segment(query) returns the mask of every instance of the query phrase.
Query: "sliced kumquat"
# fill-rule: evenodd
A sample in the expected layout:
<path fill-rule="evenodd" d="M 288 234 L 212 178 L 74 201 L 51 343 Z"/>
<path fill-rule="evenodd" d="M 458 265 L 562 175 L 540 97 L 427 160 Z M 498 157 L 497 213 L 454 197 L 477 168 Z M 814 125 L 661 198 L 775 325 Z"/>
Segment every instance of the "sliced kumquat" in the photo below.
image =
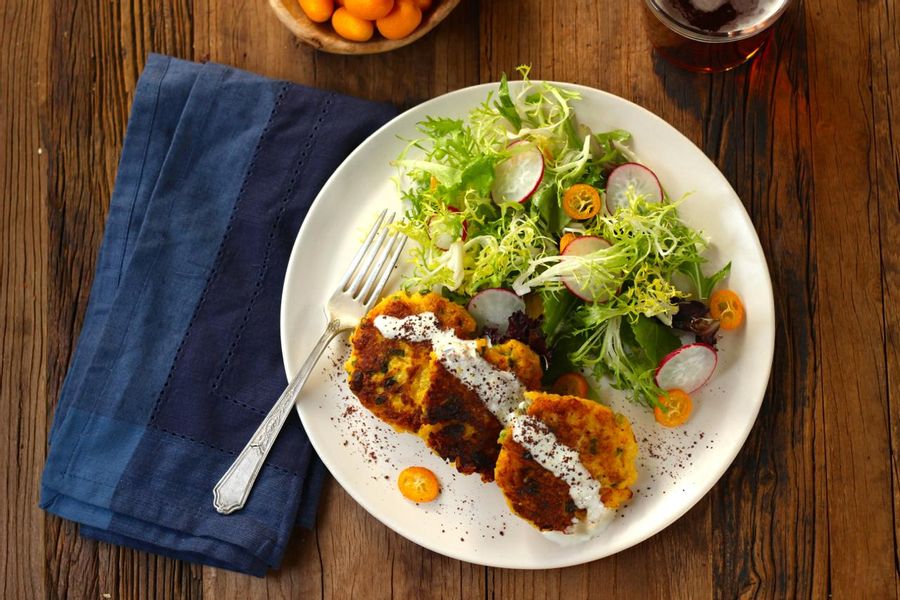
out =
<path fill-rule="evenodd" d="M 565 191 L 563 197 L 562 206 L 565 213 L 571 218 L 577 220 L 585 220 L 597 215 L 601 211 L 602 203 L 599 192 L 596 188 L 586 184 L 574 184 Z"/>
<path fill-rule="evenodd" d="M 691 415 L 693 406 L 691 398 L 688 394 L 679 389 L 668 390 L 664 395 L 658 397 L 658 405 L 654 409 L 654 416 L 657 422 L 666 427 L 676 427 L 685 423 Z"/>
<path fill-rule="evenodd" d="M 359 18 L 372 21 L 383 17 L 390 13 L 394 6 L 394 0 L 344 0 L 344 5 L 350 13 Z"/>
<path fill-rule="evenodd" d="M 586 379 L 582 374 L 575 372 L 569 372 L 560 376 L 554 383 L 552 387 L 552 392 L 559 395 L 576 396 L 582 398 L 587 398 L 589 391 L 589 385 Z"/>
<path fill-rule="evenodd" d="M 739 328 L 743 323 L 745 316 L 745 310 L 742 302 L 737 294 L 733 290 L 724 289 L 714 292 L 710 298 L 709 303 L 710 316 L 720 322 L 720 327 L 724 330 L 733 330 Z"/>
<path fill-rule="evenodd" d="M 412 0 L 396 0 L 392 10 L 386 16 L 376 19 L 376 26 L 381 35 L 388 39 L 393 40 L 401 39 L 412 33 L 419 25 L 422 19 L 422 12 Z"/>
<path fill-rule="evenodd" d="M 441 490 L 438 479 L 432 471 L 424 467 L 416 466 L 406 468 L 399 474 L 398 481 L 398 488 L 404 497 L 414 502 L 431 502 L 438 496 Z"/>
<path fill-rule="evenodd" d="M 369 40 L 374 33 L 374 26 L 372 21 L 359 18 L 350 13 L 345 7 L 340 7 L 334 12 L 331 22 L 334 29 L 338 34 L 346 39 L 353 41 L 362 42 Z"/>
<path fill-rule="evenodd" d="M 563 253 L 568 245 L 578 237 L 578 235 L 572 232 L 566 232 L 561 238 L 559 242 L 559 249 L 560 253 Z"/>
<path fill-rule="evenodd" d="M 334 11 L 334 0 L 299 0 L 299 5 L 308 18 L 313 21 L 319 23 L 328 21 L 331 17 Z"/>

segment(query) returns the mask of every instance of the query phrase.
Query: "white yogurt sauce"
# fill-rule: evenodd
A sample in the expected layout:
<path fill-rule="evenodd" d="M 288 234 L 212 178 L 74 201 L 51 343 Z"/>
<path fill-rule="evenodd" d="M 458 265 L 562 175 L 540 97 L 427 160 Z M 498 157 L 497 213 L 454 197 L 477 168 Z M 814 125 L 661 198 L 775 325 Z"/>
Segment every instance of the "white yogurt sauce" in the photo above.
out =
<path fill-rule="evenodd" d="M 490 363 L 477 353 L 477 341 L 460 339 L 453 332 L 440 329 L 437 319 L 433 313 L 426 312 L 401 319 L 381 314 L 375 318 L 374 324 L 384 337 L 391 339 L 398 338 L 413 342 L 429 341 L 439 362 L 465 385 L 477 393 L 488 409 L 502 424 L 506 424 L 509 417 L 523 399 L 525 389 L 513 373 L 494 368 Z"/>
<path fill-rule="evenodd" d="M 431 311 L 403 318 L 380 315 L 375 318 L 374 325 L 385 338 L 400 339 L 412 342 L 430 342 L 439 362 L 465 385 L 477 393 L 490 411 L 504 424 L 510 424 L 513 440 L 525 447 L 536 462 L 569 485 L 570 495 L 576 506 L 587 512 L 585 520 L 573 519 L 573 523 L 562 535 L 558 532 L 542 532 L 545 536 L 559 543 L 579 542 L 593 537 L 602 531 L 612 519 L 615 511 L 605 507 L 600 499 L 600 484 L 585 468 L 575 450 L 559 442 L 546 425 L 534 417 L 517 413 L 516 408 L 524 409 L 523 400 L 525 389 L 514 374 L 495 368 L 477 352 L 477 341 L 459 339 L 453 332 L 440 329 L 436 316 Z"/>

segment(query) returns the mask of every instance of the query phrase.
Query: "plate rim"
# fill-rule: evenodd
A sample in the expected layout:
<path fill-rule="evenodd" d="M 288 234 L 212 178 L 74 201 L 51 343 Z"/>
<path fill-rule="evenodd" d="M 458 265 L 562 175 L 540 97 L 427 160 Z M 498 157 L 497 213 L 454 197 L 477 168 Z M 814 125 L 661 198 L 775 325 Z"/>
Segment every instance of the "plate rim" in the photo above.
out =
<path fill-rule="evenodd" d="M 765 376 L 758 380 L 764 383 L 761 390 L 755 390 L 752 416 L 732 439 L 741 441 L 732 445 L 720 471 L 697 487 L 696 497 L 681 510 L 671 513 L 657 523 L 639 540 L 619 541 L 593 557 L 574 556 L 568 560 L 546 560 L 545 564 L 524 566 L 515 564 L 480 560 L 453 550 L 443 549 L 432 543 L 423 535 L 400 532 L 368 508 L 368 504 L 349 488 L 344 478 L 326 465 L 329 472 L 349 496 L 380 523 L 398 535 L 424 548 L 444 556 L 469 563 L 490 567 L 523 570 L 544 570 L 585 564 L 611 556 L 647 541 L 680 519 L 703 499 L 731 468 L 736 457 L 744 447 L 757 420 L 770 383 L 775 347 L 776 317 L 771 272 L 756 229 L 743 202 L 728 179 L 706 153 L 676 127 L 645 107 L 609 92 L 581 84 L 544 80 L 530 80 L 531 84 L 547 83 L 580 92 L 600 95 L 604 100 L 628 105 L 659 126 L 667 128 L 675 135 L 695 149 L 702 161 L 715 172 L 736 200 L 744 226 L 753 233 L 753 246 L 745 250 L 755 254 L 763 271 L 762 285 L 768 311 L 772 316 L 771 325 L 764 331 L 755 331 L 754 335 L 769 338 L 761 342 L 767 353 L 763 361 Z M 328 178 L 311 205 L 294 241 L 285 274 L 279 316 L 280 343 L 286 376 L 289 381 L 300 367 L 289 364 L 288 358 L 286 325 L 290 275 L 297 269 L 300 240 L 319 211 L 323 210 L 324 198 L 337 179 L 343 166 L 363 150 L 372 139 L 392 128 L 412 111 L 420 111 L 458 95 L 462 96 L 480 91 L 496 90 L 500 81 L 476 84 L 453 90 L 406 109 L 374 131 L 349 154 Z M 307 426 L 298 398 L 295 407 L 305 430 Z M 510 80 L 510 86 L 521 85 L 523 80 Z"/>

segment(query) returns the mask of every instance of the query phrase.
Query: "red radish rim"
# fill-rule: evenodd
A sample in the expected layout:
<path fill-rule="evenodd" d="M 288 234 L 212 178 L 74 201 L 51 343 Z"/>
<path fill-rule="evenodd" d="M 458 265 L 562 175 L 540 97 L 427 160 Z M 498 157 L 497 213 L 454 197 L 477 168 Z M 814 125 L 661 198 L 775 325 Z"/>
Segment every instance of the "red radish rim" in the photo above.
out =
<path fill-rule="evenodd" d="M 693 347 L 704 347 L 708 349 L 712 352 L 714 360 L 713 365 L 706 377 L 699 385 L 690 390 L 682 390 L 689 394 L 692 394 L 707 384 L 716 370 L 718 362 L 718 352 L 714 346 L 703 342 L 694 342 L 696 343 L 687 344 L 674 350 L 661 359 L 654 372 L 654 383 L 658 384 L 658 375 L 660 370 L 673 358 L 682 352 Z"/>
<path fill-rule="evenodd" d="M 546 167 L 544 155 L 535 144 L 523 139 L 519 139 L 507 145 L 507 149 L 520 144 L 529 144 L 530 150 L 523 151 L 522 154 L 533 152 L 537 153 L 540 157 L 540 170 L 539 174 L 536 178 L 533 186 L 527 193 L 518 200 L 504 200 L 508 202 L 513 201 L 522 204 L 530 199 L 542 182 Z M 491 193 L 491 198 L 493 202 L 498 203 L 494 196 L 492 188 Z M 512 156 L 503 160 L 500 164 L 512 159 Z"/>
<path fill-rule="evenodd" d="M 515 309 L 507 315 L 507 319 L 515 313 L 526 309 L 524 298 L 508 288 L 496 287 L 481 290 L 474 295 L 466 304 L 466 310 L 474 317 L 480 328 L 486 325 L 496 326 L 501 329 L 501 333 L 505 333 L 505 328 L 509 323 L 497 323 L 496 320 L 490 320 L 490 323 L 481 323 L 477 315 L 481 315 L 484 311 L 478 310 L 477 306 L 473 308 L 473 304 L 477 304 L 479 298 L 484 299 L 487 294 L 495 295 L 502 293 L 510 296 L 519 301 Z"/>
<path fill-rule="evenodd" d="M 625 167 L 633 168 L 637 167 L 649 173 L 653 178 L 657 187 L 659 199 L 657 202 L 662 202 L 664 199 L 664 192 L 660 180 L 653 170 L 643 164 L 635 162 L 627 162 L 615 167 L 610 173 L 607 179 L 606 189 L 603 190 L 603 203 L 602 210 L 606 210 L 606 214 L 613 214 L 609 209 L 608 202 L 608 195 L 607 191 L 615 173 Z"/>
<path fill-rule="evenodd" d="M 663 198 L 663 189 L 660 180 L 654 171 L 646 165 L 635 162 L 628 162 L 617 166 L 611 171 L 607 181 L 607 183 L 614 173 L 624 167 L 638 167 L 648 172 L 652 176 L 655 181 L 660 193 L 660 198 Z"/>
<path fill-rule="evenodd" d="M 461 229 L 461 234 L 460 238 L 463 242 L 467 241 L 467 230 L 468 224 L 467 219 L 463 219 Z M 458 213 L 462 211 L 457 208 L 452 206 L 448 206 L 449 212 Z"/>

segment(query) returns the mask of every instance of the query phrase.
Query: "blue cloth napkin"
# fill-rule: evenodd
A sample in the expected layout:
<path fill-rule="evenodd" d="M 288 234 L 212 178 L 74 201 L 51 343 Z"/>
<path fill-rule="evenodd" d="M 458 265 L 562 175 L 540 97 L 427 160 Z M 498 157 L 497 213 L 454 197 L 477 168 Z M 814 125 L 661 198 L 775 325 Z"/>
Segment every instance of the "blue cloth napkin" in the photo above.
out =
<path fill-rule="evenodd" d="M 211 490 L 286 385 L 281 356 L 278 321 L 283 278 L 295 235 L 316 193 L 347 154 L 396 112 L 394 108 L 261 77 L 213 63 L 198 64 L 152 54 L 138 83 L 83 328 L 58 402 L 41 489 L 41 507 L 80 524 L 84 536 L 260 576 L 279 564 L 294 525 L 313 526 L 324 472 L 295 414 L 291 416 L 261 472 L 245 509 L 226 517 L 214 512 Z"/>

